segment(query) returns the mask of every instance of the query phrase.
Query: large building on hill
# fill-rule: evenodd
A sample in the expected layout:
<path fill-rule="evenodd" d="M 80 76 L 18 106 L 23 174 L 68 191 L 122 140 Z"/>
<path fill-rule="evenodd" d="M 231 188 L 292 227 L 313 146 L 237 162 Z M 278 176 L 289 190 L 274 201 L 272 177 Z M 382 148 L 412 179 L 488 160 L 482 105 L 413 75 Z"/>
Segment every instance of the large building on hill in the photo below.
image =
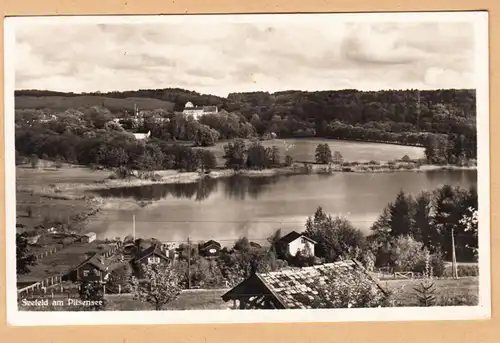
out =
<path fill-rule="evenodd" d="M 187 102 L 183 111 L 184 116 L 185 115 L 192 115 L 195 120 L 198 120 L 201 116 L 209 114 L 214 114 L 218 113 L 218 107 L 216 106 L 194 106 L 192 102 Z"/>

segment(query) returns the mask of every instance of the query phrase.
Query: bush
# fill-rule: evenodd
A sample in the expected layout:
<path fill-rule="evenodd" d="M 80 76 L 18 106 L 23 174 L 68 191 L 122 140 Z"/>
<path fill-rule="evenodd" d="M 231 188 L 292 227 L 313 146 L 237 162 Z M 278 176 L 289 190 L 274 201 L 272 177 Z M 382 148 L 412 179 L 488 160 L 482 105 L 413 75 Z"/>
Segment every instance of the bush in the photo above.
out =
<path fill-rule="evenodd" d="M 478 305 L 478 299 L 477 295 L 471 294 L 454 294 L 451 292 L 445 292 L 439 296 L 436 300 L 436 305 L 439 306 L 474 306 Z"/>
<path fill-rule="evenodd" d="M 313 284 L 318 286 L 317 290 L 321 299 L 321 304 L 317 303 L 310 304 L 312 308 L 363 308 L 383 306 L 390 306 L 388 296 L 381 291 L 366 275 L 363 270 L 356 270 L 347 274 L 341 271 L 332 271 L 328 273 L 328 280 L 333 281 L 325 284 L 318 280 Z"/>
<path fill-rule="evenodd" d="M 474 277 L 479 276 L 479 269 L 477 265 L 458 265 L 457 268 L 458 276 L 461 277 Z M 453 275 L 453 271 L 451 267 L 451 266 L 448 268 L 444 268 L 442 275 L 442 276 L 447 277 L 452 277 Z"/>

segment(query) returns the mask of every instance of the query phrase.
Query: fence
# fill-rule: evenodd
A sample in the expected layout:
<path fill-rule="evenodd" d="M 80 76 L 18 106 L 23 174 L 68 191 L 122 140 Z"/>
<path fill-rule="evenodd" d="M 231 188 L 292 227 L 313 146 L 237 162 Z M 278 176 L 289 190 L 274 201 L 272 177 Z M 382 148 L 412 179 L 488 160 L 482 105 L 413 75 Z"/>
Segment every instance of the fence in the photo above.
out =
<path fill-rule="evenodd" d="M 62 249 L 63 248 L 52 248 L 47 250 L 42 253 L 36 254 L 34 255 L 36 260 L 38 261 L 44 258 L 53 254 Z"/>
<path fill-rule="evenodd" d="M 48 277 L 40 281 L 18 290 L 18 294 L 23 295 L 39 293 L 45 292 L 45 290 L 49 287 L 51 287 L 61 283 L 62 281 L 62 276 L 58 275 L 60 276 L 54 276 Z"/>

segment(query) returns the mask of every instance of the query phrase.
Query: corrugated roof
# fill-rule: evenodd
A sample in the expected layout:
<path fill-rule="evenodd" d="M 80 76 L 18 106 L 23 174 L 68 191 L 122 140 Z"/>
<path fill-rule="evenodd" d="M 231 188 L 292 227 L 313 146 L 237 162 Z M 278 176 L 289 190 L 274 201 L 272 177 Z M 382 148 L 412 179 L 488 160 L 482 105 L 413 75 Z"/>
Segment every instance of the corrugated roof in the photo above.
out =
<path fill-rule="evenodd" d="M 330 278 L 348 273 L 357 273 L 356 277 L 363 277 L 368 282 L 372 283 L 375 290 L 384 293 L 384 291 L 372 277 L 355 261 L 349 260 L 331 263 L 310 267 L 268 273 L 256 274 L 259 278 L 283 305 L 287 309 L 304 309 L 321 307 L 321 303 L 325 300 L 320 294 L 319 289 L 327 285 L 332 284 Z"/>

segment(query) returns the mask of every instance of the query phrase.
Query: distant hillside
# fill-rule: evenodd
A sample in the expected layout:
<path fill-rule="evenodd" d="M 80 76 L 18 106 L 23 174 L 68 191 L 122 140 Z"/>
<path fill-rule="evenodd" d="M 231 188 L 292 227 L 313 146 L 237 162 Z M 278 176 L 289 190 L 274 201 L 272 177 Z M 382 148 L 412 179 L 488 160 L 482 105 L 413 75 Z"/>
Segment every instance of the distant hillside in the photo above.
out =
<path fill-rule="evenodd" d="M 135 105 L 142 110 L 152 110 L 162 108 L 168 110 L 173 110 L 175 104 L 171 102 L 152 98 L 139 97 L 119 98 L 113 98 L 105 96 L 88 95 L 78 96 L 26 96 L 22 95 L 15 98 L 15 109 L 42 109 L 44 108 L 53 110 L 62 111 L 71 108 L 98 106 L 103 106 L 113 112 L 124 111 L 133 111 Z"/>
<path fill-rule="evenodd" d="M 16 103 L 16 108 L 39 108 L 43 107 L 45 101 L 50 101 L 51 107 L 55 105 L 57 109 L 64 108 L 69 103 L 71 105 L 75 100 L 78 104 L 81 102 L 82 106 L 95 105 L 107 106 L 111 111 L 115 110 L 106 104 L 111 103 L 111 107 L 116 103 L 115 100 L 128 100 L 132 98 L 137 102 L 144 101 L 144 105 L 141 106 L 137 103 L 142 109 L 152 109 L 161 108 L 172 109 L 180 112 L 188 101 L 200 106 L 204 106 L 213 105 L 221 107 L 225 99 L 217 96 L 206 94 L 202 94 L 192 91 L 176 88 L 167 88 L 165 89 L 143 89 L 131 91 L 96 93 L 68 93 L 45 90 L 19 90 L 15 91 Z M 118 107 L 128 106 L 118 102 Z M 43 98 L 38 100 L 31 100 L 31 98 Z M 64 98 L 64 102 L 60 103 L 60 98 Z M 103 104 L 103 100 L 110 101 Z M 37 101 L 42 102 L 39 107 Z M 29 99 L 25 102 L 24 97 Z M 164 105 L 169 102 L 171 105 Z M 83 100 L 77 100 L 79 98 L 83 98 Z"/>

